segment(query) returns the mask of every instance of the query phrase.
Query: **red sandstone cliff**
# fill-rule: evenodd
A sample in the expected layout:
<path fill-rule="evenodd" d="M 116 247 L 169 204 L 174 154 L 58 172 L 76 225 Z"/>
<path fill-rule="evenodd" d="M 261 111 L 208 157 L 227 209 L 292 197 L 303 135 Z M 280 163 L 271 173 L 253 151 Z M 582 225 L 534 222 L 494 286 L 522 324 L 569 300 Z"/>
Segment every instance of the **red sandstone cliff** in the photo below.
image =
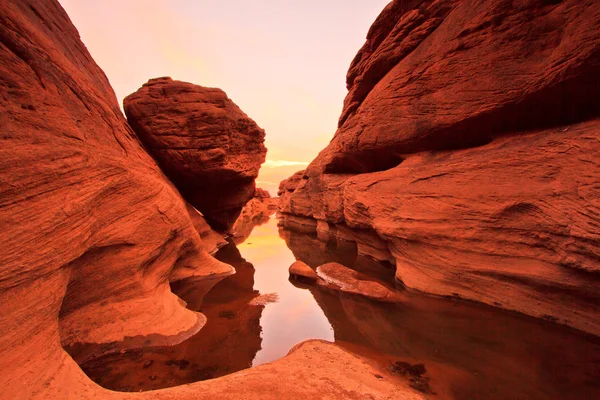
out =
<path fill-rule="evenodd" d="M 265 132 L 232 102 L 221 89 L 207 88 L 166 78 L 158 78 L 151 80 L 124 100 L 124 109 L 131 126 L 166 174 L 174 183 L 185 198 L 206 217 L 211 226 L 218 230 L 225 231 L 231 229 L 243 207 L 254 195 L 255 181 L 267 151 L 264 145 Z"/>
<path fill-rule="evenodd" d="M 349 91 L 335 137 L 306 170 L 281 183 L 282 213 L 317 219 L 320 233 L 348 235 L 348 226 L 360 234 L 369 233 L 385 243 L 396 264 L 396 279 L 411 289 L 442 295 L 458 296 L 554 320 L 600 335 L 600 171 L 598 157 L 600 148 L 600 3 L 596 1 L 487 0 L 396 1 L 389 4 L 370 29 L 366 42 L 351 65 L 347 79 Z"/>

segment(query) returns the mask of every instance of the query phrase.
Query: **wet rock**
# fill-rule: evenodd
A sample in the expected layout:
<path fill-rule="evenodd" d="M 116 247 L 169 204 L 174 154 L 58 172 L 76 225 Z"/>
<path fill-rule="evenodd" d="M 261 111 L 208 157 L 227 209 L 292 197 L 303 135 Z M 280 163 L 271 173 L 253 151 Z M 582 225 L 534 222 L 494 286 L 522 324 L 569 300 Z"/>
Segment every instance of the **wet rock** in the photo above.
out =
<path fill-rule="evenodd" d="M 396 296 L 394 291 L 375 281 L 366 275 L 346 267 L 338 263 L 332 262 L 317 267 L 316 272 L 319 279 L 319 283 L 325 286 L 349 293 L 361 295 L 371 299 L 380 301 L 384 300 L 393 301 Z"/>
<path fill-rule="evenodd" d="M 315 281 L 318 279 L 318 276 L 314 269 L 313 269 L 305 263 L 298 260 L 293 263 L 289 268 L 289 273 L 292 278 L 300 280 Z"/>
<path fill-rule="evenodd" d="M 150 80 L 137 91 L 124 99 L 124 109 L 129 123 L 165 173 L 174 183 L 187 201 L 202 213 L 212 227 L 221 231 L 230 230 L 244 206 L 254 195 L 256 178 L 267 151 L 264 145 L 265 132 L 229 99 L 221 89 L 208 88 L 167 78 L 157 78 Z"/>
<path fill-rule="evenodd" d="M 421 376 L 427 372 L 425 366 L 422 364 L 418 364 L 412 365 L 409 363 L 400 361 L 396 361 L 390 368 L 390 371 L 393 373 L 408 377 L 410 386 L 414 389 L 424 393 L 434 393 L 431 388 L 429 384 L 429 378 Z"/>

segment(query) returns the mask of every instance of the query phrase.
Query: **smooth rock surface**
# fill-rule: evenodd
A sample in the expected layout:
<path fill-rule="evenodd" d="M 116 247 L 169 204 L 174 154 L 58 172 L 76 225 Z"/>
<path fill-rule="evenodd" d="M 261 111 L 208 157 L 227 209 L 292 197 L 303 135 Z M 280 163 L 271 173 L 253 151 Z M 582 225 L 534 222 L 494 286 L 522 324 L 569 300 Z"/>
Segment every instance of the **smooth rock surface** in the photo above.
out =
<path fill-rule="evenodd" d="M 124 99 L 124 109 L 131 126 L 165 173 L 178 189 L 186 200 L 202 213 L 213 228 L 222 231 L 229 231 L 244 206 L 254 195 L 256 178 L 267 151 L 264 145 L 265 132 L 219 89 L 200 86 L 164 77 L 150 80 L 137 91 Z"/>
<path fill-rule="evenodd" d="M 356 271 L 336 262 L 329 262 L 316 268 L 316 273 L 319 279 L 318 283 L 325 286 L 347 293 L 356 294 L 375 300 L 382 301 L 394 301 L 395 295 L 394 291 L 386 287 L 382 284 L 372 279 L 366 275 Z"/>
<path fill-rule="evenodd" d="M 295 279 L 305 279 L 311 281 L 315 281 L 319 278 L 315 270 L 314 270 L 304 262 L 297 260 L 289 267 L 289 275 Z"/>
<path fill-rule="evenodd" d="M 350 230 L 374 232 L 386 245 L 396 264 L 396 281 L 405 284 L 407 288 L 445 296 L 462 297 L 556 321 L 600 335 L 600 167 L 597 155 L 600 150 L 599 92 L 600 54 L 600 3 L 593 1 L 435 1 L 393 1 L 379 16 L 348 73 L 349 89 L 337 134 L 307 169 L 280 184 L 282 214 L 312 218 L 321 232 Z M 376 255 L 383 260 L 384 249 L 377 245 Z"/>

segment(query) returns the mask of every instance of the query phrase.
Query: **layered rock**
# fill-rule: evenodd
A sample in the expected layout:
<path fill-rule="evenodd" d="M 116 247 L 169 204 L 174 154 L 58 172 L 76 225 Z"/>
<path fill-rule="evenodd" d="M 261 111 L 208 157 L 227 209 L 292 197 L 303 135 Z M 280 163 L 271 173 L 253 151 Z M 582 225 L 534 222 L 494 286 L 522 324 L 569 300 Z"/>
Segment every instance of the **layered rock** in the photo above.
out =
<path fill-rule="evenodd" d="M 209 256 L 186 210 L 185 202 L 142 147 L 122 115 L 108 80 L 89 54 L 60 4 L 54 0 L 0 0 L 0 124 L 3 130 L 0 139 L 0 319 L 0 390 L 4 399 L 117 399 L 122 398 L 195 399 L 199 396 L 226 398 L 315 398 L 326 392 L 333 397 L 376 398 L 420 398 L 405 386 L 397 386 L 392 379 L 380 380 L 373 375 L 385 374 L 329 343 L 309 342 L 296 348 L 292 354 L 279 362 L 214 381 L 145 394 L 122 394 L 102 389 L 87 378 L 62 346 L 75 350 L 98 344 L 100 351 L 178 342 L 198 331 L 205 320 L 204 316 L 184 307 L 180 299 L 170 292 L 169 280 L 186 276 L 213 277 L 233 272 L 231 267 Z M 314 362 L 323 364 L 325 368 L 312 369 Z"/>
<path fill-rule="evenodd" d="M 350 228 L 359 232 L 374 232 L 387 247 L 396 264 L 396 279 L 411 289 L 442 295 L 463 297 L 557 321 L 600 335 L 600 258 L 600 166 L 596 156 L 600 150 L 600 82 L 595 78 L 600 70 L 600 3 L 592 1 L 437 1 L 393 1 L 382 13 L 369 32 L 366 42 L 349 68 L 347 96 L 338 129 L 332 141 L 306 169 L 281 185 L 282 213 L 317 219 L 321 231 L 345 233 Z M 384 257 L 385 252 L 379 249 L 373 254 Z"/>
<path fill-rule="evenodd" d="M 533 400 L 546 400 L 549 396 L 564 399 L 599 398 L 600 388 L 591 377 L 596 375 L 600 353 L 600 338 L 540 319 L 531 318 L 468 301 L 450 300 L 436 296 L 425 296 L 404 291 L 395 293 L 403 297 L 401 303 L 384 303 L 357 296 L 349 296 L 339 291 L 325 290 L 320 285 L 297 285 L 310 291 L 325 314 L 334 331 L 335 343 L 350 350 L 355 354 L 378 355 L 386 365 L 391 366 L 398 361 L 414 364 L 425 363 L 430 379 L 430 385 L 439 399 L 473 399 L 503 400 L 517 396 Z M 330 238 L 327 243 L 313 234 L 280 226 L 280 233 L 296 259 L 315 267 L 334 260 L 373 277 L 377 263 L 371 257 L 358 254 L 357 247 L 346 241 Z"/>
<path fill-rule="evenodd" d="M 167 78 L 157 78 L 149 81 L 136 92 L 125 98 L 124 109 L 129 123 L 165 173 L 173 182 L 186 200 L 202 213 L 213 228 L 227 232 L 236 220 L 243 207 L 254 195 L 256 178 L 267 151 L 264 145 L 265 132 L 219 89 L 200 86 Z"/>

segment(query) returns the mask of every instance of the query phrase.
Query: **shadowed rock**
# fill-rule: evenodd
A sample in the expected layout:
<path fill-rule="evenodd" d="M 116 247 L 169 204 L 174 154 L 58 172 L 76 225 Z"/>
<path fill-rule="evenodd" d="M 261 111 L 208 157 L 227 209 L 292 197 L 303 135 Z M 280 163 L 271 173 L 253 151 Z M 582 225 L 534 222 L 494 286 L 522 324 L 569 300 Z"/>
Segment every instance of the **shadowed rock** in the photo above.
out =
<path fill-rule="evenodd" d="M 202 213 L 213 228 L 227 232 L 236 220 L 242 208 L 254 195 L 256 178 L 267 151 L 264 145 L 265 132 L 232 102 L 221 89 L 208 88 L 167 78 L 156 78 L 149 81 L 137 91 L 124 99 L 124 109 L 129 123 L 165 173 L 173 182 L 186 200 Z"/>

